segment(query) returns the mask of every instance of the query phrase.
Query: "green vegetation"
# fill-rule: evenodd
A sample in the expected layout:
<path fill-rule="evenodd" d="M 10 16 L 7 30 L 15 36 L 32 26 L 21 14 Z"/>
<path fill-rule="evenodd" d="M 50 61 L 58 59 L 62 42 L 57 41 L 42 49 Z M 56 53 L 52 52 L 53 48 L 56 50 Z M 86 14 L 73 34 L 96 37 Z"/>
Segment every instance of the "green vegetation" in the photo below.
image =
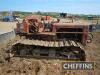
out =
<path fill-rule="evenodd" d="M 59 13 L 57 12 L 43 12 L 39 11 L 35 12 L 25 12 L 17 11 L 13 11 L 13 15 L 19 16 L 21 18 L 25 18 L 26 16 L 33 15 L 43 15 L 41 16 L 49 15 L 55 18 L 58 18 L 59 17 Z M 99 18 L 100 20 L 100 15 L 91 15 L 77 14 L 72 14 L 72 15 L 80 18 L 86 20 L 88 19 L 88 16 L 92 16 L 94 20 L 96 17 L 96 19 Z M 0 12 L 1 15 L 3 16 L 7 16 L 8 14 L 8 12 L 6 11 L 2 11 L 4 12 Z"/>
<path fill-rule="evenodd" d="M 34 14 L 39 15 L 45 16 L 46 15 L 53 16 L 51 17 L 58 18 L 59 17 L 59 13 L 55 12 L 45 12 L 37 11 L 39 12 L 34 12 Z"/>

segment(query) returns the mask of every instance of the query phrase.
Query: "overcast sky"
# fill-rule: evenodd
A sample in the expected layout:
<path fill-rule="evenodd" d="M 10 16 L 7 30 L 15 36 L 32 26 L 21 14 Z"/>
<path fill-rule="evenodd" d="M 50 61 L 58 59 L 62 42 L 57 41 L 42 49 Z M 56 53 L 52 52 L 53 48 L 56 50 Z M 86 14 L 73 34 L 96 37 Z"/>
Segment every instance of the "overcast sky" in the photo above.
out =
<path fill-rule="evenodd" d="M 32 12 L 37 11 L 41 11 L 50 12 L 48 11 L 53 12 L 64 12 L 78 14 L 100 14 L 100 0 L 0 0 L 0 11 L 11 11 L 9 10 L 16 11 L 27 11 L 31 12 L 32 10 Z"/>

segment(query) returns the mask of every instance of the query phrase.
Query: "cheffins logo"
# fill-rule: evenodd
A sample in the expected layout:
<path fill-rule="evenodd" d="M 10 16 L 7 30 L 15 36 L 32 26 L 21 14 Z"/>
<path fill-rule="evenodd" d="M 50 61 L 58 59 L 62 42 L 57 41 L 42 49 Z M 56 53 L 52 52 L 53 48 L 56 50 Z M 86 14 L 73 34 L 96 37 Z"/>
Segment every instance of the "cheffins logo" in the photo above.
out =
<path fill-rule="evenodd" d="M 94 70 L 94 62 L 64 62 L 63 65 L 63 69 L 68 70 Z"/>

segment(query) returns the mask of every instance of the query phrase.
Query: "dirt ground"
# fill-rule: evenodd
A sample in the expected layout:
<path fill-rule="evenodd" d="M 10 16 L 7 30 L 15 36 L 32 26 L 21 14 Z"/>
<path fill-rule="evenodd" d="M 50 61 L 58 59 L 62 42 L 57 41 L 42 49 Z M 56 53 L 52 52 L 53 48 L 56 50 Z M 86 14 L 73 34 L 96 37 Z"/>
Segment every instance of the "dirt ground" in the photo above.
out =
<path fill-rule="evenodd" d="M 16 38 L 10 41 L 5 45 L 5 44 L 0 46 L 0 75 L 100 75 L 100 32 L 96 32 L 98 33 L 93 33 L 94 37 L 92 43 L 87 44 L 86 48 L 85 46 L 86 55 L 86 59 L 87 57 L 86 61 L 91 61 L 95 62 L 95 69 L 93 70 L 70 70 L 64 71 L 62 68 L 62 62 L 68 62 L 68 60 L 52 59 L 43 59 L 29 58 L 31 59 L 27 58 L 23 58 L 15 57 L 11 58 L 10 62 L 8 62 L 6 58 L 7 56 L 8 55 L 4 53 L 8 50 L 6 49 L 9 49 L 11 47 L 12 43 L 13 43 L 20 39 L 19 37 Z"/>
<path fill-rule="evenodd" d="M 16 28 L 16 22 L 0 22 L 0 33 L 3 33 L 8 32 L 15 28 Z"/>

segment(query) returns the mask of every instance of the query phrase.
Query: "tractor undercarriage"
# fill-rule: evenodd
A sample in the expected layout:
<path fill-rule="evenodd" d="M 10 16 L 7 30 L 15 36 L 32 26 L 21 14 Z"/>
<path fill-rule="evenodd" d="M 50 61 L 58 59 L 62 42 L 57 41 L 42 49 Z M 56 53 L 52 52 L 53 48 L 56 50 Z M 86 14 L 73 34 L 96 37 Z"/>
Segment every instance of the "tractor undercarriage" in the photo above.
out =
<path fill-rule="evenodd" d="M 42 35 L 41 37 L 39 33 L 39 35 L 34 35 L 33 37 L 30 33 L 29 35 L 25 35 L 24 37 L 26 38 L 22 40 L 17 42 L 18 43 L 13 44 L 13 45 L 11 53 L 15 55 L 13 56 L 22 57 L 26 57 L 30 58 L 28 57 L 44 58 L 57 58 L 61 59 L 74 60 L 79 60 L 84 61 L 85 59 L 85 55 L 84 48 L 81 43 L 76 41 L 63 39 L 57 39 L 57 35 L 56 37 L 53 33 L 52 36 L 50 33 L 47 38 L 46 36 L 48 35 L 44 34 L 40 34 Z M 23 37 L 23 35 L 21 36 Z"/>

